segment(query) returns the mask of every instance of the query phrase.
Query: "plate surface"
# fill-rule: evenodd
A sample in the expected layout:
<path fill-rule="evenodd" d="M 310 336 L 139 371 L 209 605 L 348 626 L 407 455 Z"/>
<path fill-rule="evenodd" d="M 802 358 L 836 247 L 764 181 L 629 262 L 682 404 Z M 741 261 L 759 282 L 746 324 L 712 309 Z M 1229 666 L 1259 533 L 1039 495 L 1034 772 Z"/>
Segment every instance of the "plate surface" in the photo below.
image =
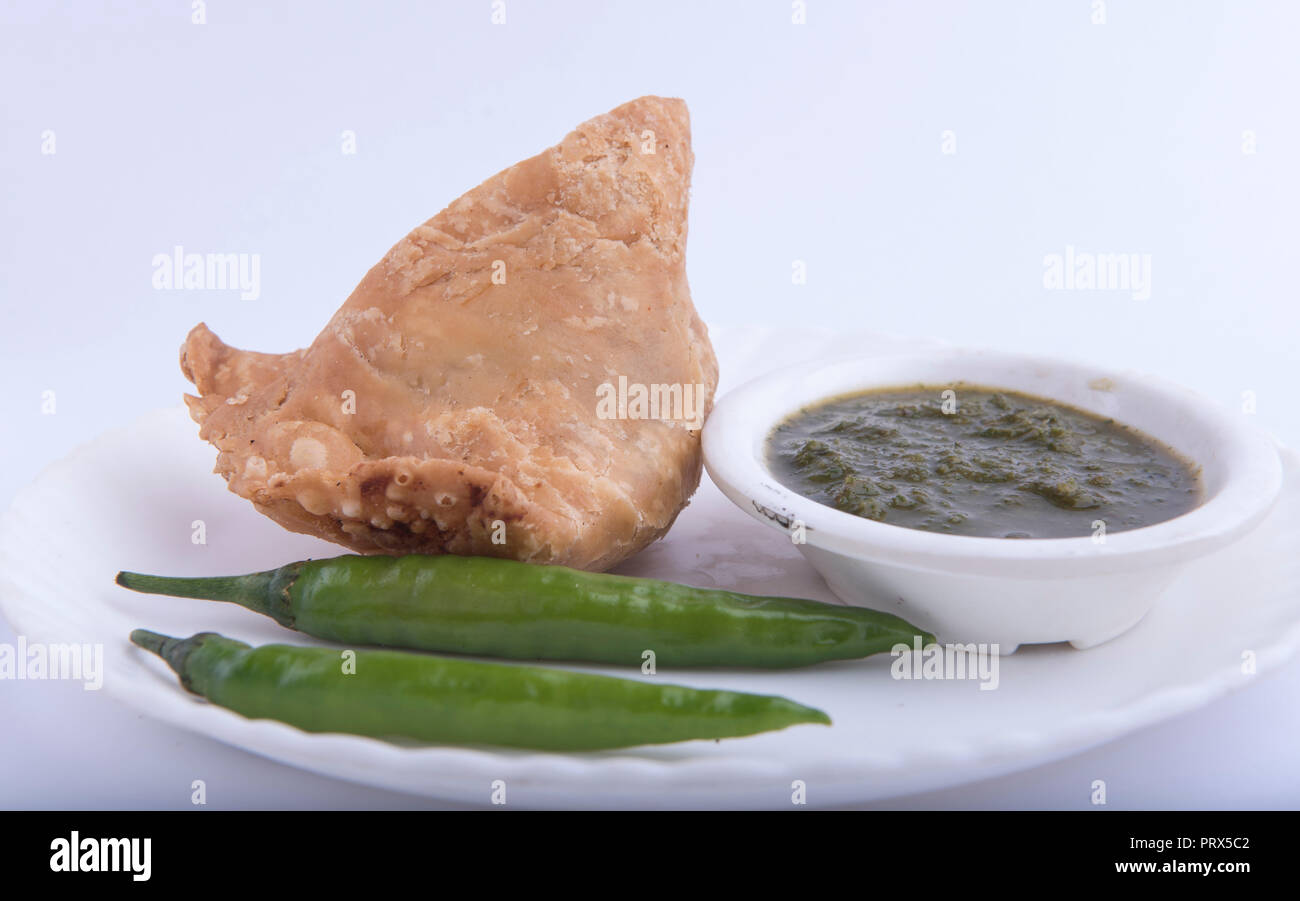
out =
<path fill-rule="evenodd" d="M 1253 678 L 1242 671 L 1245 654 L 1259 673 L 1288 659 L 1300 645 L 1300 461 L 1284 450 L 1284 494 L 1265 523 L 1237 544 L 1191 565 L 1138 627 L 1099 648 L 1080 652 L 1063 645 L 1029 646 L 999 662 L 997 690 L 982 690 L 975 680 L 895 680 L 888 657 L 830 664 L 798 671 L 660 671 L 654 677 L 597 666 L 569 668 L 687 684 L 781 694 L 828 711 L 834 727 L 805 726 L 745 739 L 568 755 L 443 747 L 402 747 L 348 735 L 310 735 L 270 721 L 251 721 L 187 695 L 161 662 L 128 644 L 127 634 L 138 626 L 178 635 L 211 629 L 254 643 L 312 640 L 231 605 L 132 594 L 111 581 L 119 568 L 188 576 L 268 569 L 290 560 L 343 553 L 334 545 L 286 532 L 228 491 L 211 469 L 215 454 L 181 408 L 150 413 L 126 428 L 107 433 L 51 467 L 21 493 L 0 523 L 0 606 L 17 633 L 31 642 L 84 642 L 104 644 L 104 691 L 151 716 L 286 763 L 357 782 L 459 802 L 485 803 L 495 780 L 505 780 L 511 806 L 787 807 L 795 780 L 802 780 L 811 806 L 857 803 L 1002 774 L 1072 753 L 1205 703 Z M 668 537 L 619 568 L 619 572 L 753 592 L 836 600 L 795 548 L 730 504 L 706 478 Z M 724 377 L 721 391 L 785 363 L 851 352 L 901 352 L 935 344 L 875 336 L 745 329 L 715 335 Z"/>

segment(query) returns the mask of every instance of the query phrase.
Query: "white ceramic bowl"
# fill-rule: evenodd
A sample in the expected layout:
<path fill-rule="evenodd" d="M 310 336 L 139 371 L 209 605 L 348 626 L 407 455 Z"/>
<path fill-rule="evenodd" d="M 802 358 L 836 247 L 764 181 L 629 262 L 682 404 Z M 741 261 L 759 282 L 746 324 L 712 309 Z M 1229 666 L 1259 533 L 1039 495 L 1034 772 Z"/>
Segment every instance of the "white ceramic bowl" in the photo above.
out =
<path fill-rule="evenodd" d="M 1068 641 L 1078 649 L 1097 645 L 1131 628 L 1146 614 L 1183 565 L 1235 541 L 1260 522 L 1279 494 L 1282 472 L 1273 439 L 1191 391 L 1148 376 L 1115 372 L 1055 359 L 946 348 L 923 354 L 823 361 L 774 372 L 728 393 L 715 407 L 702 433 L 705 464 L 712 479 L 733 502 L 792 541 L 801 532 L 798 548 L 844 602 L 894 612 L 948 642 L 999 644 L 1000 654 L 1012 653 L 1020 644 Z M 1200 505 L 1181 516 L 1143 528 L 1093 537 L 1015 540 L 938 534 L 864 519 L 815 502 L 782 485 L 769 470 L 766 445 L 774 427 L 805 406 L 856 391 L 921 385 L 945 387 L 959 382 L 1032 394 L 1114 419 L 1164 443 L 1200 466 L 1204 495 Z"/>

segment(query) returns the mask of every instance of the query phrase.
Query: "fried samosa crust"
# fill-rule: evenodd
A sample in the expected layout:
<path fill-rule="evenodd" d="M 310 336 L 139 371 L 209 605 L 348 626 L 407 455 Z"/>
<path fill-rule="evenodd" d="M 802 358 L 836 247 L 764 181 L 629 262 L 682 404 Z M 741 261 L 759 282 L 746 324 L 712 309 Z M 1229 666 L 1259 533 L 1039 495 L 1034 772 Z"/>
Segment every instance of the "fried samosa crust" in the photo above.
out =
<path fill-rule="evenodd" d="M 203 437 L 219 449 L 216 469 L 234 491 L 291 531 L 313 534 L 363 553 L 443 553 L 496 556 L 596 570 L 607 569 L 665 533 L 700 482 L 700 418 L 605 418 L 597 401 L 623 376 L 628 384 L 680 386 L 695 393 L 706 416 L 717 381 L 716 358 L 690 297 L 685 270 L 689 179 L 693 162 L 686 105 L 680 100 L 644 96 L 580 125 L 559 144 L 492 177 L 410 233 L 374 266 L 308 349 L 277 355 L 231 349 L 200 323 L 181 349 L 181 368 L 199 394 L 185 399 Z"/>

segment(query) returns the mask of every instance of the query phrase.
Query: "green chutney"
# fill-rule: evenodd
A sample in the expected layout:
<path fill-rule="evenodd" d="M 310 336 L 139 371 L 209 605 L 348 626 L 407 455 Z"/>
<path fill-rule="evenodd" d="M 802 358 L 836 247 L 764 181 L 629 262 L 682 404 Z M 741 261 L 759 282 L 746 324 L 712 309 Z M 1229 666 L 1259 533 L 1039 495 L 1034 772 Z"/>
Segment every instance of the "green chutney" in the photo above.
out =
<path fill-rule="evenodd" d="M 769 465 L 780 482 L 802 495 L 850 514 L 903 527 L 956 535 L 1011 538 L 1066 538 L 1132 530 L 1174 518 L 1198 506 L 1202 497 L 1199 469 L 1159 442 L 1131 428 L 1060 403 L 1015 392 L 961 384 L 863 392 L 832 399 L 798 412 L 774 429 L 768 443 Z"/>

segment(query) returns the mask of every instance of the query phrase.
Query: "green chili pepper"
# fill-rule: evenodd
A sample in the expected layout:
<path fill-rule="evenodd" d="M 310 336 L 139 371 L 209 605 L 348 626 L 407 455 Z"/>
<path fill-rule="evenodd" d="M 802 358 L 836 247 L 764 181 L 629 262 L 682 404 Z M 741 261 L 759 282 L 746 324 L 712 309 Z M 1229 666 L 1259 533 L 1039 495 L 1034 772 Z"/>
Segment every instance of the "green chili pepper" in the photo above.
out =
<path fill-rule="evenodd" d="M 900 643 L 910 647 L 916 635 L 927 645 L 936 639 L 891 614 L 794 598 L 754 596 L 665 582 L 482 557 L 412 555 L 400 557 L 346 555 L 330 559 L 292 563 L 275 570 L 234 577 L 172 578 L 121 572 L 116 578 L 119 585 L 142 592 L 229 601 L 270 616 L 282 625 L 319 638 L 348 643 L 522 659 L 577 660 L 640 666 L 647 651 L 653 651 L 656 666 L 715 666 L 785 668 L 881 653 Z"/>
<path fill-rule="evenodd" d="M 827 714 L 780 697 L 686 687 L 526 666 L 475 662 L 397 651 L 356 651 L 349 672 L 339 649 L 282 645 L 251 646 L 211 632 L 180 639 L 135 629 L 130 640 L 165 659 L 188 690 L 247 717 L 279 720 L 309 732 L 343 732 L 379 738 L 450 744 L 487 745 L 555 751 L 580 751 L 749 735 L 804 723 L 831 724 Z"/>

